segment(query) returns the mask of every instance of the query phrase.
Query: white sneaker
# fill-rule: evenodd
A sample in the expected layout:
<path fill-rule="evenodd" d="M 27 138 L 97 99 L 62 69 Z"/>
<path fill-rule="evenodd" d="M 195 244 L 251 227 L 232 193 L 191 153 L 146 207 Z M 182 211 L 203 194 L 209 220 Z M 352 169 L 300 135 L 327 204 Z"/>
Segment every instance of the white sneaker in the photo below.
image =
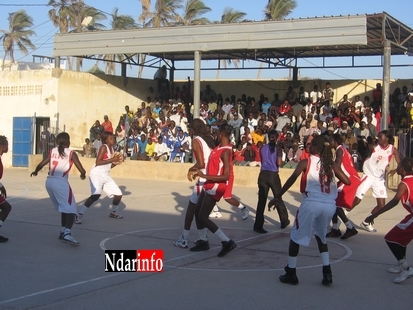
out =
<path fill-rule="evenodd" d="M 246 220 L 249 216 L 249 210 L 245 205 L 244 208 L 241 209 L 242 215 L 242 220 Z"/>
<path fill-rule="evenodd" d="M 61 241 L 72 245 L 77 246 L 79 245 L 79 242 L 74 239 L 71 235 L 70 233 L 67 233 L 63 235 L 62 239 L 60 239 Z"/>
<path fill-rule="evenodd" d="M 78 224 L 82 224 L 81 217 L 82 219 L 82 215 L 76 215 L 75 218 L 75 223 Z"/>
<path fill-rule="evenodd" d="M 413 277 L 413 268 L 409 267 L 409 268 L 405 270 L 403 269 L 400 273 L 399 277 L 398 277 L 392 282 L 396 283 L 400 283 L 407 279 L 408 278 Z"/>
<path fill-rule="evenodd" d="M 386 270 L 390 273 L 397 274 L 398 274 L 402 271 L 402 267 L 400 265 L 396 265 L 396 266 L 391 267 Z"/>
<path fill-rule="evenodd" d="M 188 242 L 183 236 L 179 236 L 181 237 L 176 241 L 174 241 L 174 245 L 178 247 L 184 248 L 188 248 Z"/>
<path fill-rule="evenodd" d="M 222 216 L 221 212 L 219 211 L 212 211 L 209 216 L 209 218 L 221 218 Z"/>
<path fill-rule="evenodd" d="M 360 227 L 364 229 L 369 232 L 377 232 L 377 230 L 373 227 L 371 223 L 368 224 L 363 221 L 362 223 L 361 221 Z"/>

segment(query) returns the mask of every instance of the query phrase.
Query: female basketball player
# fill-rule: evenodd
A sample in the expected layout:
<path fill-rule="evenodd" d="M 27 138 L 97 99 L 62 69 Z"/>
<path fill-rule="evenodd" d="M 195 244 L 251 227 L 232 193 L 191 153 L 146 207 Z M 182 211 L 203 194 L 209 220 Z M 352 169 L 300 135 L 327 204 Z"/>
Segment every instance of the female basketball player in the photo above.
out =
<path fill-rule="evenodd" d="M 328 247 L 326 241 L 327 228 L 336 210 L 337 187 L 335 176 L 346 185 L 350 185 L 350 180 L 333 160 L 330 143 L 327 136 L 317 136 L 311 141 L 310 154 L 310 158 L 300 161 L 293 173 L 283 186 L 281 190 L 268 205 L 268 209 L 272 206 L 276 206 L 282 196 L 294 183 L 301 173 L 301 191 L 303 195 L 303 201 L 297 212 L 295 221 L 290 236 L 289 253 L 288 264 L 285 268 L 286 274 L 279 277 L 281 282 L 295 285 L 299 283 L 296 274 L 296 267 L 298 254 L 300 245 L 307 246 L 309 245 L 313 231 L 318 244 L 323 266 L 323 275 L 322 284 L 327 285 L 332 284 L 332 276 L 329 259 Z"/>
<path fill-rule="evenodd" d="M 91 195 L 80 209 L 79 213 L 76 217 L 76 224 L 81 224 L 83 215 L 94 202 L 98 200 L 104 190 L 109 198 L 113 198 L 111 210 L 109 214 L 109 218 L 120 219 L 124 217 L 117 212 L 118 206 L 122 197 L 122 192 L 110 175 L 110 169 L 116 165 L 114 163 L 120 162 L 124 157 L 120 154 L 114 154 L 114 146 L 116 143 L 116 139 L 114 134 L 110 132 L 103 132 L 101 135 L 103 144 L 99 149 L 95 164 L 91 169 L 89 177 L 91 189 Z"/>
<path fill-rule="evenodd" d="M 7 218 L 11 210 L 11 205 L 7 202 L 6 197 L 7 199 L 7 193 L 5 188 L 1 182 L 0 185 L 0 227 L 2 226 L 4 222 Z M 3 172 L 3 166 L 2 162 L 1 157 L 3 154 L 8 152 L 8 142 L 6 137 L 1 135 L 0 138 L 0 179 L 2 178 Z M 8 238 L 4 237 L 0 235 L 0 243 L 8 242 Z"/>
<path fill-rule="evenodd" d="M 38 172 L 47 164 L 49 164 L 49 172 L 46 181 L 46 189 L 57 211 L 61 212 L 61 223 L 62 227 L 58 238 L 63 242 L 78 246 L 79 242 L 74 239 L 71 234 L 71 230 L 77 213 L 77 208 L 74 195 L 68 181 L 68 176 L 73 163 L 80 172 L 80 177 L 83 181 L 86 177 L 86 172 L 79 160 L 76 153 L 69 149 L 70 143 L 70 136 L 65 131 L 56 136 L 56 142 L 58 146 L 52 149 L 47 156 L 36 168 L 31 174 L 31 176 L 37 176 Z"/>

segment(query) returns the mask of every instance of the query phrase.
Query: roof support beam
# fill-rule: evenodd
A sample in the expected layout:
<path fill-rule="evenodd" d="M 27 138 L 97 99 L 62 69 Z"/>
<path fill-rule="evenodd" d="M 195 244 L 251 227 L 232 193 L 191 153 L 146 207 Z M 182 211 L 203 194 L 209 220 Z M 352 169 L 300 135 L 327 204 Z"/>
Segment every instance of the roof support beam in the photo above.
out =
<path fill-rule="evenodd" d="M 200 86 L 200 82 L 201 74 L 200 76 L 201 68 L 201 52 L 199 51 L 195 51 L 194 54 L 194 99 L 193 106 L 194 104 L 193 117 L 195 118 L 199 118 L 200 114 Z"/>
<path fill-rule="evenodd" d="M 382 110 L 381 129 L 384 130 L 388 129 L 389 104 L 390 92 L 390 76 L 391 54 L 391 43 L 388 39 L 384 43 L 384 53 L 383 76 L 383 82 L 382 105 Z"/>

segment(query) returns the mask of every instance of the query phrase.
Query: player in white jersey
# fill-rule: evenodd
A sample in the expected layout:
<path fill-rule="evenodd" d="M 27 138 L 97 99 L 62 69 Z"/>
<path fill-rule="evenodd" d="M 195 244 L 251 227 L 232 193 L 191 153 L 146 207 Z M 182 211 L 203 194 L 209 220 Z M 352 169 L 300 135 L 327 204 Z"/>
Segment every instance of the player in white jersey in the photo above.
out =
<path fill-rule="evenodd" d="M 370 156 L 365 161 L 363 165 L 363 175 L 361 180 L 362 182 L 358 188 L 352 208 L 358 205 L 368 190 L 371 188 L 373 192 L 373 196 L 377 201 L 377 207 L 376 205 L 370 213 L 373 214 L 383 208 L 385 204 L 385 200 L 387 197 L 387 191 L 385 183 L 385 176 L 386 170 L 393 156 L 397 164 L 400 162 L 399 152 L 392 144 L 394 141 L 393 137 L 388 130 L 384 130 L 378 134 L 378 143 L 374 148 Z M 361 227 L 370 232 L 376 232 L 376 229 L 371 224 L 363 220 Z"/>
<path fill-rule="evenodd" d="M 69 149 L 70 143 L 70 136 L 65 131 L 56 136 L 57 147 L 51 149 L 48 155 L 36 168 L 31 174 L 31 176 L 37 176 L 38 172 L 47 164 L 49 164 L 49 172 L 46 181 L 46 188 L 56 210 L 57 211 L 61 212 L 61 223 L 62 227 L 59 235 L 59 239 L 64 242 L 74 245 L 80 245 L 71 235 L 71 231 L 77 212 L 76 202 L 71 188 L 68 182 L 68 176 L 73 164 L 76 166 L 80 173 L 80 177 L 83 181 L 86 177 L 86 172 L 79 160 L 76 153 Z"/>
<path fill-rule="evenodd" d="M 296 274 L 297 257 L 300 245 L 308 246 L 313 232 L 318 245 L 323 267 L 323 274 L 322 285 L 328 285 L 332 283 L 332 276 L 326 239 L 327 228 L 336 210 L 337 187 L 335 176 L 346 185 L 350 185 L 350 180 L 341 169 L 333 160 L 333 156 L 330 143 L 327 136 L 317 136 L 311 141 L 310 154 L 310 158 L 300 161 L 292 175 L 285 183 L 280 192 L 275 195 L 274 199 L 269 202 L 268 208 L 275 207 L 283 195 L 294 183 L 300 174 L 302 174 L 300 188 L 303 195 L 303 201 L 297 212 L 294 224 L 292 228 L 290 239 L 288 264 L 285 268 L 286 274 L 279 277 L 281 282 L 295 285 L 299 283 Z"/>
<path fill-rule="evenodd" d="M 91 190 L 91 195 L 85 202 L 79 211 L 79 213 L 76 217 L 75 224 L 81 224 L 83 215 L 94 202 L 98 200 L 103 190 L 109 198 L 113 198 L 112 203 L 111 210 L 109 214 L 109 218 L 120 219 L 124 217 L 117 212 L 119 203 L 120 203 L 122 196 L 122 192 L 110 175 L 110 171 L 115 165 L 114 163 L 120 162 L 124 157 L 120 154 L 115 154 L 113 147 L 116 143 L 115 135 L 110 132 L 103 132 L 101 135 L 103 143 L 98 152 L 95 164 L 92 168 L 89 175 Z"/>

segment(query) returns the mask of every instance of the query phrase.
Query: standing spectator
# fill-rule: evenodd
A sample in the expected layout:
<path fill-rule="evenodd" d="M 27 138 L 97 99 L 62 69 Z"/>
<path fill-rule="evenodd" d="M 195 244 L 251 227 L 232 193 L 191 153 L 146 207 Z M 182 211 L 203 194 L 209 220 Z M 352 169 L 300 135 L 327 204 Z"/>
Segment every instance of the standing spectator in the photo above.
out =
<path fill-rule="evenodd" d="M 169 89 L 169 83 L 167 77 L 167 70 L 166 65 L 164 65 L 158 69 L 155 73 L 154 76 L 154 80 L 157 81 L 158 92 L 161 92 L 162 88 L 162 86 L 165 86 L 166 89 Z"/>
<path fill-rule="evenodd" d="M 305 105 L 309 96 L 308 92 L 306 91 L 305 90 L 303 86 L 302 85 L 299 89 L 298 97 L 297 97 L 295 101 L 297 101 L 298 98 L 298 102 L 303 106 Z"/>
<path fill-rule="evenodd" d="M 373 109 L 377 108 L 382 105 L 382 94 L 381 83 L 377 83 L 375 88 L 372 93 L 373 103 L 372 101 L 371 106 Z"/>
<path fill-rule="evenodd" d="M 227 117 L 230 113 L 230 112 L 233 107 L 232 103 L 231 105 L 230 103 L 230 99 L 228 98 L 226 98 L 223 105 L 222 106 L 222 110 L 223 110 L 225 114 L 224 115 L 224 119 L 227 119 Z"/>
<path fill-rule="evenodd" d="M 273 206 L 278 206 L 282 196 L 295 182 L 298 177 L 302 175 L 302 185 L 303 201 L 297 211 L 295 223 L 292 228 L 290 238 L 288 263 L 285 268 L 286 274 L 279 277 L 281 282 L 295 285 L 299 283 L 296 274 L 297 257 L 300 245 L 307 246 L 310 244 L 312 232 L 314 232 L 315 238 L 317 242 L 323 266 L 322 271 L 323 274 L 322 285 L 328 285 L 332 284 L 332 276 L 326 236 L 328 225 L 336 210 L 335 201 L 337 194 L 337 186 L 335 180 L 335 176 L 346 185 L 350 185 L 350 180 L 343 172 L 333 161 L 333 156 L 329 142 L 322 136 L 317 136 L 312 140 L 311 147 L 311 154 L 310 158 L 300 162 L 291 176 L 285 183 L 281 190 L 274 195 L 274 199 L 268 205 L 269 210 Z"/>
<path fill-rule="evenodd" d="M 80 177 L 83 181 L 86 177 L 86 172 L 79 160 L 76 153 L 69 149 L 70 143 L 70 137 L 65 131 L 57 135 L 56 140 L 58 146 L 52 149 L 48 156 L 40 163 L 37 166 L 30 176 L 37 176 L 38 172 L 48 163 L 50 168 L 46 182 L 46 189 L 55 208 L 55 209 L 61 213 L 61 223 L 62 227 L 58 238 L 63 242 L 76 246 L 80 243 L 74 239 L 71 234 L 71 230 L 77 213 L 77 208 L 74 195 L 68 181 L 69 172 L 73 162 L 80 173 Z M 53 165 L 49 163 L 53 160 Z"/>
<path fill-rule="evenodd" d="M 253 118 L 257 119 L 260 111 L 260 109 L 259 105 L 255 102 L 255 98 L 251 98 L 249 104 L 247 104 L 246 109 L 246 115 L 250 116 L 248 115 L 252 114 L 253 116 Z"/>
<path fill-rule="evenodd" d="M 331 86 L 330 82 L 327 82 L 325 88 L 322 93 L 322 97 L 323 105 L 329 107 L 330 109 L 334 109 L 336 108 L 333 103 L 334 97 L 334 91 L 331 87 Z"/>
<path fill-rule="evenodd" d="M 310 99 L 312 100 L 311 102 L 313 106 L 318 107 L 321 99 L 322 97 L 322 93 L 319 91 L 318 86 L 319 85 L 314 85 L 313 89 L 314 90 L 310 92 Z"/>
<path fill-rule="evenodd" d="M 107 115 L 104 115 L 104 123 L 103 121 L 102 125 L 104 129 L 104 131 L 113 133 L 113 131 L 112 122 L 109 120 Z"/>
<path fill-rule="evenodd" d="M 297 93 L 294 91 L 292 86 L 290 86 L 292 85 L 288 86 L 288 89 L 286 93 L 285 98 L 286 99 L 291 102 L 294 102 L 297 97 Z"/>
<path fill-rule="evenodd" d="M 93 142 L 93 148 L 95 153 L 95 157 L 97 157 L 98 152 L 102 145 L 101 134 L 102 133 L 98 133 L 96 136 L 96 138 Z"/>
<path fill-rule="evenodd" d="M 240 119 L 238 113 L 234 113 L 233 115 L 233 119 L 231 119 L 228 123 L 231 127 L 232 125 L 232 134 L 234 135 L 236 146 L 240 141 L 240 129 L 242 125 L 242 119 Z"/>
<path fill-rule="evenodd" d="M 266 97 L 264 97 L 264 101 L 262 105 L 261 104 L 261 109 L 262 113 L 266 114 L 267 115 L 268 115 L 270 107 L 271 107 L 271 103 L 268 102 L 268 98 Z"/>
<path fill-rule="evenodd" d="M 206 89 L 203 92 L 202 100 L 206 102 L 207 103 L 212 102 L 216 102 L 218 97 L 217 96 L 216 92 L 213 89 L 212 90 L 210 85 L 206 85 Z"/>
<path fill-rule="evenodd" d="M 1 228 L 8 216 L 12 208 L 8 201 L 6 200 L 7 196 L 7 193 L 5 188 L 1 182 L 0 185 L 0 228 Z M 2 178 L 3 174 L 3 166 L 1 157 L 3 154 L 8 152 L 8 141 L 6 137 L 1 135 L 0 136 L 0 179 Z M 8 241 L 9 239 L 0 235 L 0 243 L 3 243 Z"/>
<path fill-rule="evenodd" d="M 101 125 L 99 120 L 96 120 L 94 124 L 92 126 L 89 131 L 90 133 L 90 140 L 93 141 L 97 138 L 97 135 L 103 133 L 104 131 L 104 129 L 102 125 Z"/>
<path fill-rule="evenodd" d="M 265 207 L 268 196 L 269 189 L 272 190 L 273 195 L 275 195 L 281 190 L 281 183 L 278 172 L 282 163 L 281 152 L 281 148 L 276 144 L 278 139 L 278 133 L 273 130 L 268 133 L 269 143 L 261 147 L 260 151 L 261 155 L 261 170 L 258 179 L 258 184 L 259 190 L 256 217 L 253 230 L 258 233 L 268 233 L 263 227 L 264 223 L 264 215 Z M 283 201 L 281 199 L 277 205 L 277 209 L 281 224 L 282 229 L 286 228 L 290 223 L 287 210 Z"/>

